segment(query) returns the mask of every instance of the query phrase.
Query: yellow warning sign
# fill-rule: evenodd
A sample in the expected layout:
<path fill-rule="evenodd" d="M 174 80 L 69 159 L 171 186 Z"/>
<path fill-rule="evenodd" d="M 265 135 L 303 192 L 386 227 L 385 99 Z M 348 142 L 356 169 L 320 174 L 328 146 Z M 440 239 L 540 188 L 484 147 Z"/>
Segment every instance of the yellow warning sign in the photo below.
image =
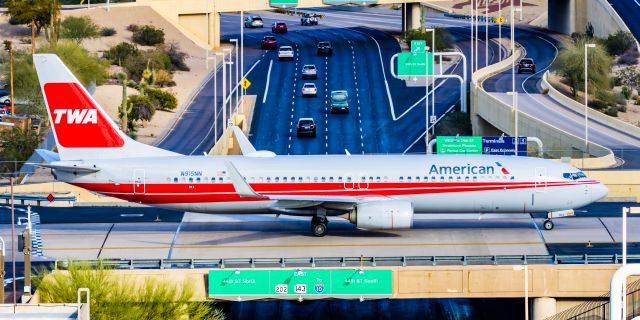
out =
<path fill-rule="evenodd" d="M 242 88 L 246 90 L 246 89 L 250 87 L 251 83 L 248 79 L 244 78 L 243 78 L 240 84 L 241 84 Z"/>
<path fill-rule="evenodd" d="M 494 21 L 494 22 L 500 24 L 502 24 L 507 20 L 503 17 L 497 17 L 499 18 L 495 18 Z"/>

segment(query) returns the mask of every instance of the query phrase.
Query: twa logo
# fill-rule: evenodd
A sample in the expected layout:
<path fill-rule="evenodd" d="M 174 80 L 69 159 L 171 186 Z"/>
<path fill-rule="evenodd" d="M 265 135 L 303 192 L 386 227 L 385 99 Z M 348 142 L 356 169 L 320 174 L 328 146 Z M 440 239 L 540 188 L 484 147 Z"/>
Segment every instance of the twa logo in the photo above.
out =
<path fill-rule="evenodd" d="M 61 124 L 63 118 L 66 118 L 65 124 L 97 124 L 97 109 L 56 109 L 52 111 L 55 113 L 54 124 Z"/>

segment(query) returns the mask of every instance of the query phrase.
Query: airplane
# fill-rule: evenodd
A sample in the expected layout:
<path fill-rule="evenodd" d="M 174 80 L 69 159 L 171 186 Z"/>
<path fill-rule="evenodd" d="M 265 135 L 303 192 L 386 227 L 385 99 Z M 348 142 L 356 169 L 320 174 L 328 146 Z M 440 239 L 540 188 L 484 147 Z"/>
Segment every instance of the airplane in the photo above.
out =
<path fill-rule="evenodd" d="M 542 226 L 549 231 L 553 228 L 552 218 L 570 215 L 573 209 L 587 205 L 607 196 L 608 188 L 572 166 L 557 161 L 530 157 L 471 155 L 353 155 L 277 155 L 269 151 L 255 149 L 239 128 L 233 129 L 243 155 L 234 156 L 187 156 L 137 142 L 126 135 L 98 104 L 57 56 L 53 54 L 34 54 L 34 62 L 57 145 L 57 152 L 37 150 L 45 161 L 41 166 L 52 169 L 55 179 L 104 195 L 167 209 L 204 213 L 271 213 L 311 217 L 311 235 L 322 236 L 327 234 L 328 216 L 339 216 L 347 219 L 361 229 L 407 229 L 412 227 L 414 212 L 429 213 L 547 213 L 548 217 Z"/>

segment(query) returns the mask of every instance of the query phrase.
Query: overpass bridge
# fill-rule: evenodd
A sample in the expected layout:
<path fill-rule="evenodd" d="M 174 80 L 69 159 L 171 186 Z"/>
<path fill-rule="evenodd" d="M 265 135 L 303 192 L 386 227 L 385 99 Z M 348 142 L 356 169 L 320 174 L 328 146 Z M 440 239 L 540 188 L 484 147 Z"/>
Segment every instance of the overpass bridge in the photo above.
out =
<path fill-rule="evenodd" d="M 272 5 L 269 0 L 249 1 L 240 1 L 218 0 L 209 1 L 203 0 L 137 0 L 133 5 L 150 6 L 162 16 L 189 33 L 206 46 L 217 49 L 220 45 L 220 13 L 244 12 L 280 9 L 282 6 Z M 443 2 L 434 0 L 375 0 L 376 4 L 393 4 L 402 3 L 404 7 L 402 12 L 406 14 L 404 29 L 416 29 L 420 27 L 422 10 L 420 3 Z M 300 9 L 325 7 L 332 6 L 338 3 L 358 3 L 358 1 L 305 0 L 299 0 L 295 8 Z M 433 3 L 431 7 L 439 7 Z"/>
<path fill-rule="evenodd" d="M 209 270 L 231 269 L 238 275 L 247 270 L 281 270 L 304 271 L 329 269 L 333 270 L 340 269 L 358 270 L 365 274 L 369 270 L 390 270 L 392 292 L 382 298 L 399 299 L 463 298 L 524 298 L 533 320 L 543 320 L 588 301 L 605 301 L 613 274 L 622 265 L 618 255 L 600 256 L 579 255 L 575 256 L 540 256 L 396 257 L 364 257 L 256 259 L 188 259 L 104 260 L 87 262 L 112 267 L 111 273 L 119 279 L 154 277 L 165 279 L 179 286 L 189 283 L 195 287 L 195 299 L 203 301 L 210 299 Z M 235 296 L 224 298 L 234 301 L 245 301 L 257 298 L 239 293 Z M 313 295 L 301 295 L 284 296 L 284 299 L 313 300 Z M 630 255 L 629 261 L 640 261 L 640 255 Z M 56 262 L 56 269 L 63 268 L 67 262 Z M 639 279 L 631 278 L 629 284 Z M 275 297 L 259 297 L 269 299 Z"/>

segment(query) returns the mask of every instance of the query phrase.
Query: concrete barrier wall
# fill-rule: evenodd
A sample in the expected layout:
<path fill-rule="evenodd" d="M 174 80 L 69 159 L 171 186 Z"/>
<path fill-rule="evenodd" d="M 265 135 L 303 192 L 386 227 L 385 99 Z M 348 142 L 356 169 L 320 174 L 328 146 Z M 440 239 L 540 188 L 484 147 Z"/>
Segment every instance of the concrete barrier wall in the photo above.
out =
<path fill-rule="evenodd" d="M 602 38 L 606 38 L 611 34 L 615 33 L 620 30 L 629 32 L 629 29 L 617 13 L 606 0 L 582 0 L 586 2 L 586 7 L 587 19 L 592 25 L 594 29 L 594 36 Z"/>

